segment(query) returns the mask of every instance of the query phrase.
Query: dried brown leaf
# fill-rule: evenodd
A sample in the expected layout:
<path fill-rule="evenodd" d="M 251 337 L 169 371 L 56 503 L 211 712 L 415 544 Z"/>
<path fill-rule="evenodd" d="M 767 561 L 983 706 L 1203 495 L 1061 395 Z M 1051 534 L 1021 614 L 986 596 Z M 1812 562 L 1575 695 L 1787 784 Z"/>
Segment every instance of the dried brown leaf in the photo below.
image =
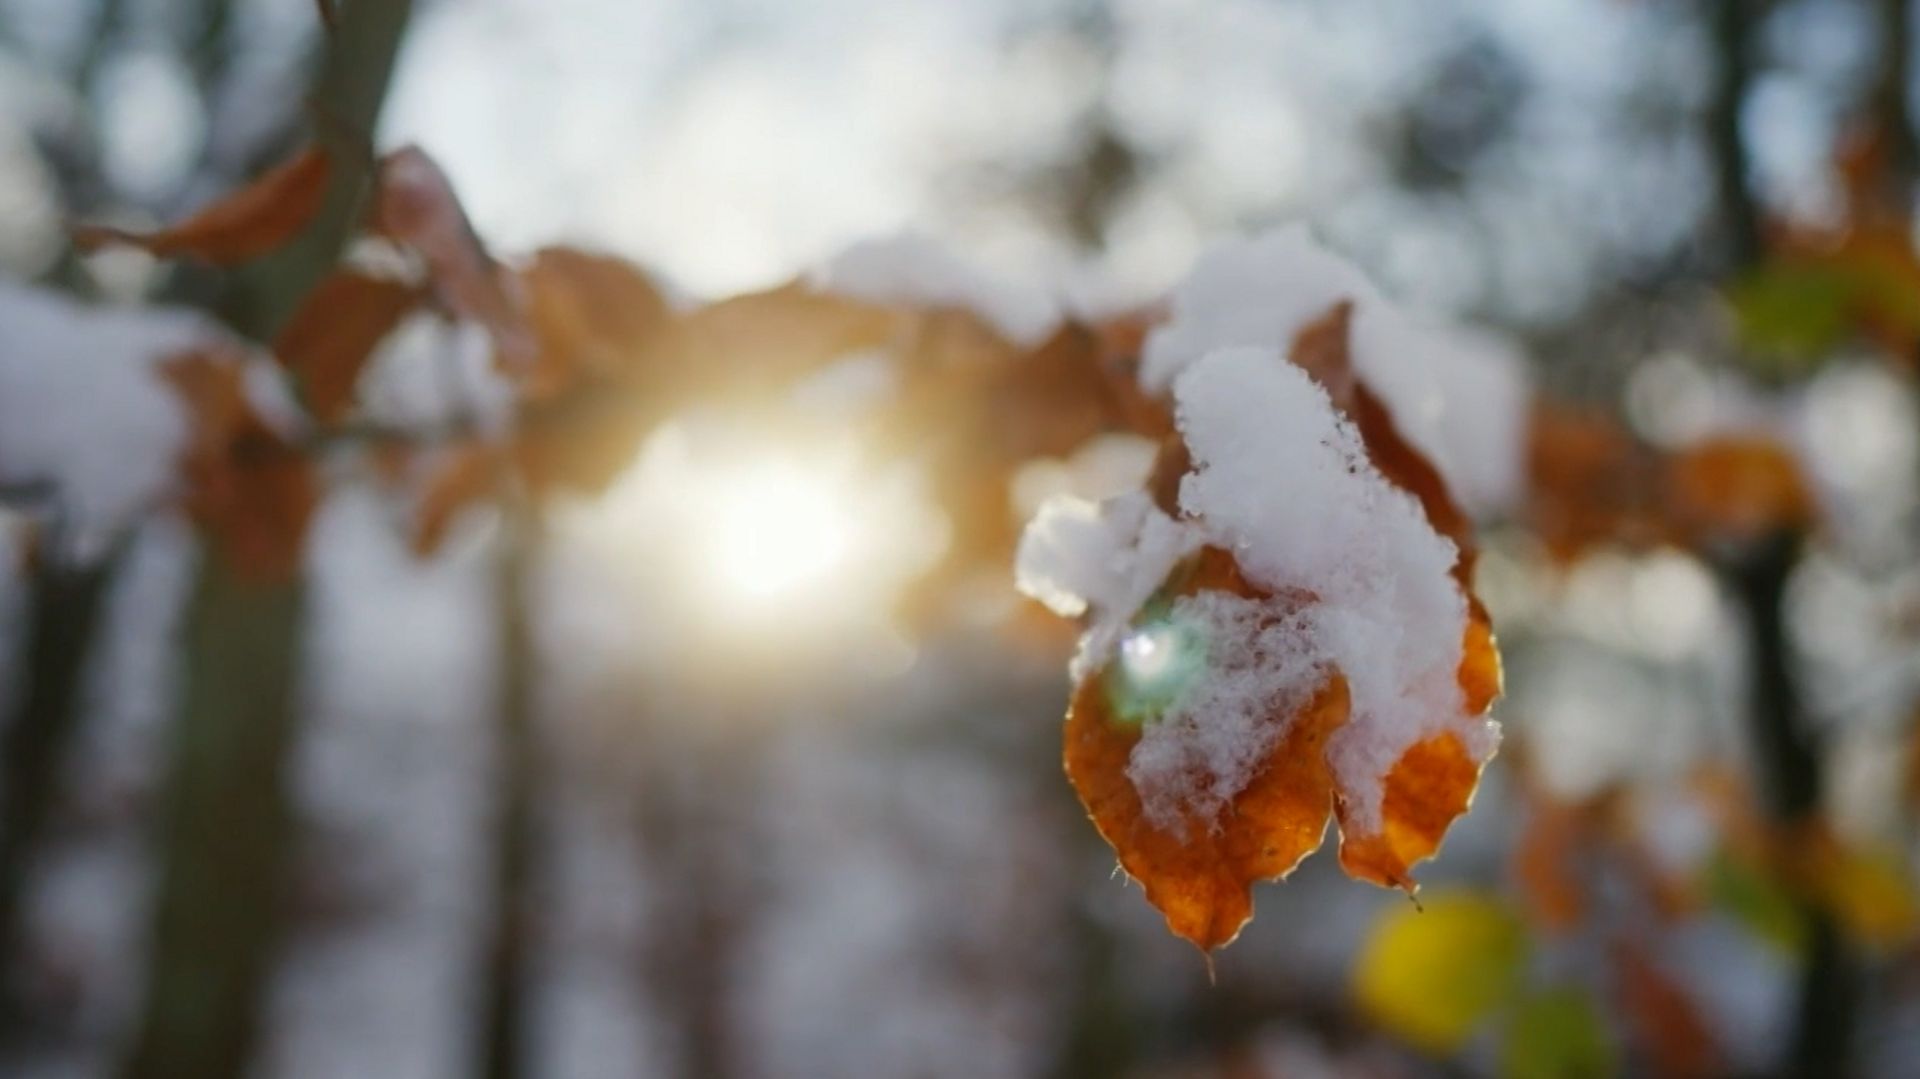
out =
<path fill-rule="evenodd" d="M 473 228 L 442 168 L 418 146 L 406 146 L 381 158 L 372 221 L 374 231 L 417 252 L 426 263 L 428 275 L 442 303 L 455 315 L 476 321 L 487 329 L 508 369 L 522 368 L 532 362 L 534 346 L 513 278 L 491 258 Z"/>
<path fill-rule="evenodd" d="M 318 147 L 309 147 L 246 185 L 226 195 L 174 226 L 151 232 L 139 232 L 101 225 L 80 225 L 71 230 L 73 243 L 83 251 L 114 243 L 139 247 L 159 257 L 189 256 L 220 265 L 243 263 L 282 247 L 295 238 L 314 219 L 324 198 L 331 170 L 328 156 Z"/>
<path fill-rule="evenodd" d="M 416 286 L 369 277 L 350 271 L 337 271 L 319 284 L 305 299 L 273 342 L 273 353 L 295 377 L 310 410 L 321 423 L 335 423 L 348 413 L 358 378 L 372 352 L 424 298 L 424 292 Z"/>
<path fill-rule="evenodd" d="M 232 349 L 210 347 L 169 358 L 161 370 L 186 407 L 190 431 L 181 456 L 185 509 L 212 540 L 216 556 L 226 559 L 240 578 L 261 583 L 285 580 L 298 574 L 308 525 L 319 496 L 312 462 L 261 418 L 246 396 L 242 358 Z"/>

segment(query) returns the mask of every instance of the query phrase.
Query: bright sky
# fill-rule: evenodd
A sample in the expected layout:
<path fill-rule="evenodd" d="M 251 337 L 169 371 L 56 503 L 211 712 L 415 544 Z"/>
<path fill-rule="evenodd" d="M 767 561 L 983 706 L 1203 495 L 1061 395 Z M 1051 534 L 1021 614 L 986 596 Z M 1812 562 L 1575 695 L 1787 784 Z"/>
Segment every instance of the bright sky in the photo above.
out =
<path fill-rule="evenodd" d="M 427 7 L 411 41 L 388 116 L 388 138 L 419 140 L 449 165 L 483 232 L 510 250 L 557 239 L 594 243 L 647 261 L 697 293 L 722 293 L 779 280 L 856 240 L 915 226 L 1001 267 L 1064 275 L 1070 256 L 1016 197 L 1007 178 L 1055 162 L 1101 97 L 1099 53 L 1063 28 L 1062 4 L 988 0 L 911 5 L 855 0 L 790 5 L 749 0 L 463 0 Z M 1120 132 L 1164 162 L 1114 212 L 1102 277 L 1124 296 L 1153 294 L 1181 272 L 1205 238 L 1279 218 L 1307 216 L 1416 305 L 1551 320 L 1612 271 L 1687 232 L 1711 188 L 1704 155 L 1686 123 L 1644 124 L 1647 110 L 1695 108 L 1706 85 L 1706 51 L 1683 6 L 1591 0 L 1397 0 L 1280 4 L 1248 0 L 1116 0 L 1107 110 Z M 1484 100 L 1519 99 L 1512 136 L 1474 164 L 1474 183 L 1442 198 L 1413 192 L 1390 171 L 1400 118 L 1465 51 L 1468 78 L 1493 78 Z M 1803 187 L 1827 126 L 1818 90 L 1786 69 L 1755 105 L 1781 134 L 1762 150 L 1763 181 Z M 1846 21 L 1801 19 L 1822 56 L 1848 47 Z M 1471 57 L 1492 54 L 1491 77 Z"/>

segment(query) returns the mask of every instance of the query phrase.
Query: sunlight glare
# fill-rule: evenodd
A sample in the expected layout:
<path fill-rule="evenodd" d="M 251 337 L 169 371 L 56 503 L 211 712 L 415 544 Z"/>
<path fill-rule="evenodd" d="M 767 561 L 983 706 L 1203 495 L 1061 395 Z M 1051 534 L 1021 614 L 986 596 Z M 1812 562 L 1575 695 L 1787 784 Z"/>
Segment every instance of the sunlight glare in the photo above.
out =
<path fill-rule="evenodd" d="M 711 499 L 697 539 L 706 546 L 703 558 L 717 592 L 742 606 L 779 603 L 822 592 L 847 570 L 856 546 L 847 491 L 838 490 L 829 478 L 782 461 L 753 461 L 711 478 Z"/>

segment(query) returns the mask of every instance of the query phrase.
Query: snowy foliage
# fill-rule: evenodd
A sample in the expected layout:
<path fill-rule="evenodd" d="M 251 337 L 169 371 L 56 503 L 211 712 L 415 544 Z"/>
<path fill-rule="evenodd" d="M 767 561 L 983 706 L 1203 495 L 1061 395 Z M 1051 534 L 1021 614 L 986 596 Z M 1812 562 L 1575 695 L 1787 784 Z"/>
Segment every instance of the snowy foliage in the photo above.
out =
<path fill-rule="evenodd" d="M 1517 357 L 1502 344 L 1452 327 L 1422 325 L 1385 300 L 1356 269 L 1295 228 L 1224 244 L 1202 258 L 1174 295 L 1169 319 L 1149 333 L 1140 378 L 1148 390 L 1170 394 L 1193 468 L 1179 486 L 1179 519 L 1164 514 L 1143 491 L 1093 503 L 1055 498 L 1036 516 L 1021 546 L 1017 572 L 1020 588 L 1062 614 L 1089 616 L 1075 677 L 1140 660 L 1126 650 L 1191 647 L 1144 639 L 1141 611 L 1179 561 L 1205 546 L 1227 551 L 1266 599 L 1203 591 L 1154 616 L 1198 642 L 1200 672 L 1146 725 L 1127 769 L 1149 817 L 1166 826 L 1190 813 L 1211 819 L 1253 779 L 1299 709 L 1336 673 L 1346 678 L 1352 713 L 1328 746 L 1329 759 L 1355 825 L 1377 828 L 1383 777 L 1413 744 L 1451 728 L 1476 760 L 1491 753 L 1498 727 L 1467 714 L 1457 677 L 1469 612 L 1451 570 L 1460 553 L 1429 521 L 1419 502 L 1376 469 L 1359 432 L 1307 373 L 1287 360 L 1300 332 L 1343 302 L 1354 303 L 1351 345 L 1356 374 L 1381 396 L 1400 428 L 1476 510 L 1491 512 L 1512 499 L 1518 486 L 1526 391 Z"/>
<path fill-rule="evenodd" d="M 1228 348 L 1191 367 L 1175 384 L 1181 425 L 1196 467 L 1182 485 L 1181 506 L 1213 545 L 1233 551 L 1251 580 L 1277 594 L 1314 596 L 1300 611 L 1295 647 L 1264 667 L 1267 677 L 1249 679 L 1244 692 L 1255 700 L 1303 692 L 1287 681 L 1308 673 L 1310 691 L 1321 667 L 1344 673 L 1352 696 L 1352 719 L 1334 739 L 1331 756 L 1344 788 L 1371 792 L 1405 749 L 1434 730 L 1435 721 L 1460 714 L 1460 690 L 1455 680 L 1466 621 L 1465 599 L 1448 573 L 1458 553 L 1451 542 L 1435 533 L 1414 497 L 1391 485 L 1369 462 L 1357 431 L 1334 412 L 1322 389 L 1273 351 Z"/>
<path fill-rule="evenodd" d="M 11 485 L 45 484 L 76 553 L 98 550 L 110 537 L 156 503 L 173 485 L 175 455 L 186 433 L 185 414 L 156 371 L 159 360 L 221 335 L 210 322 L 195 313 L 169 308 L 118 309 L 86 307 L 55 293 L 0 283 L 0 483 Z"/>
<path fill-rule="evenodd" d="M 1408 747 L 1462 711 L 1455 677 L 1466 619 L 1465 600 L 1449 573 L 1457 551 L 1429 525 L 1413 497 L 1393 486 L 1371 465 L 1355 428 L 1334 411 L 1323 389 L 1272 349 L 1226 348 L 1188 366 L 1173 385 L 1179 425 L 1195 463 L 1180 492 L 1181 520 L 1164 515 L 1140 492 L 1098 506 L 1063 499 L 1046 506 L 1023 541 L 1018 573 L 1021 587 L 1061 613 L 1094 612 L 1075 670 L 1081 674 L 1105 666 L 1141 606 L 1183 556 L 1205 545 L 1232 551 L 1250 580 L 1279 598 L 1258 602 L 1222 594 L 1204 594 L 1176 602 L 1170 621 L 1197 625 L 1208 646 L 1204 673 L 1193 690 L 1145 730 L 1128 769 L 1152 817 L 1174 821 L 1184 809 L 1210 814 L 1243 789 L 1286 728 L 1268 719 L 1304 703 L 1333 670 L 1345 674 L 1352 697 L 1352 719 L 1335 739 L 1331 755 L 1344 788 L 1362 793 L 1361 820 L 1376 808 L 1381 776 Z M 1481 756 L 1491 748 L 1492 728 L 1474 725 L 1471 746 Z"/>
<path fill-rule="evenodd" d="M 1166 390 L 1181 372 L 1218 348 L 1241 345 L 1286 349 L 1301 330 L 1341 301 L 1354 302 L 1352 349 L 1356 370 L 1386 402 L 1405 436 L 1435 463 L 1469 511 L 1489 514 L 1503 509 L 1518 495 L 1528 390 L 1522 361 L 1512 347 L 1489 334 L 1416 318 L 1387 299 L 1355 266 L 1320 246 L 1303 227 L 1296 226 L 1222 244 L 1202 257 L 1172 298 L 1172 318 L 1148 336 L 1140 376 L 1150 388 Z"/>
<path fill-rule="evenodd" d="M 1016 566 L 1017 587 L 1064 616 L 1079 616 L 1092 608 L 1096 614 L 1073 665 L 1076 679 L 1105 663 L 1131 617 L 1161 584 L 1175 564 L 1198 548 L 1200 534 L 1162 513 L 1144 492 L 1131 492 L 1097 505 L 1071 496 L 1056 498 L 1045 504 L 1023 537 Z"/>

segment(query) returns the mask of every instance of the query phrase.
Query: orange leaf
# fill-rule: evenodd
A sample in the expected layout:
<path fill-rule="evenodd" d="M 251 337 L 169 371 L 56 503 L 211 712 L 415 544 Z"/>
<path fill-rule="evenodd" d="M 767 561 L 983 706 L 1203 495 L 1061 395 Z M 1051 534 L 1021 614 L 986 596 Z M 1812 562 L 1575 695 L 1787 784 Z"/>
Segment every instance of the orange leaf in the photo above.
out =
<path fill-rule="evenodd" d="M 187 407 L 190 429 L 181 464 L 186 489 L 183 501 L 188 512 L 213 541 L 217 555 L 228 560 L 241 578 L 261 583 L 289 579 L 299 571 L 306 531 L 319 494 L 311 462 L 262 420 L 245 395 L 242 358 L 231 350 L 211 348 L 172 357 L 161 369 Z"/>
<path fill-rule="evenodd" d="M 1521 895 L 1527 902 L 1535 922 L 1549 931 L 1564 931 L 1580 923 L 1587 910 L 1586 886 L 1576 868 L 1591 840 L 1588 806 L 1566 803 L 1537 792 L 1529 798 L 1530 809 L 1521 833 L 1510 853 L 1510 865 Z"/>
<path fill-rule="evenodd" d="M 338 422 L 348 412 L 358 377 L 373 350 L 423 298 L 422 290 L 414 286 L 372 278 L 349 271 L 337 271 L 319 284 L 305 299 L 273 343 L 274 354 L 298 379 L 308 407 L 322 423 Z"/>
<path fill-rule="evenodd" d="M 416 508 L 411 546 L 416 555 L 423 556 L 436 552 L 461 511 L 478 502 L 498 486 L 501 462 L 499 452 L 493 447 L 475 443 L 455 448 L 435 464 Z"/>
<path fill-rule="evenodd" d="M 1531 527 L 1557 559 L 1569 562 L 1587 547 L 1611 541 L 1643 544 L 1658 541 L 1667 530 L 1659 518 L 1657 461 L 1622 426 L 1598 412 L 1580 411 L 1544 402 L 1535 407 L 1529 427 L 1527 513 Z"/>
<path fill-rule="evenodd" d="M 533 346 L 511 279 L 488 254 L 471 225 L 447 177 L 435 161 L 417 146 L 406 146 L 381 158 L 373 216 L 375 231 L 418 252 L 426 263 L 429 277 L 443 303 L 453 312 L 486 327 L 509 368 L 531 363 Z"/>
<path fill-rule="evenodd" d="M 1802 529 L 1813 523 L 1815 503 L 1795 457 L 1784 447 L 1766 438 L 1729 436 L 1707 440 L 1678 453 L 1667 462 L 1665 478 L 1670 516 L 1695 539 L 1751 540 L 1778 529 Z"/>
<path fill-rule="evenodd" d="M 1371 834 L 1355 827 L 1348 813 L 1348 802 L 1343 797 L 1337 805 L 1342 831 L 1340 862 L 1347 875 L 1386 887 L 1396 887 L 1411 892 L 1416 888 L 1410 874 L 1411 866 L 1437 852 L 1451 822 L 1467 810 L 1478 781 L 1483 762 L 1475 760 L 1457 734 L 1446 732 L 1417 742 L 1398 759 L 1384 779 L 1380 830 Z"/>
<path fill-rule="evenodd" d="M 1162 911 L 1170 931 L 1207 952 L 1229 944 L 1253 915 L 1252 884 L 1282 878 L 1322 843 L 1332 806 L 1333 782 L 1323 754 L 1326 741 L 1346 718 L 1348 702 L 1345 681 L 1335 678 L 1299 712 L 1272 720 L 1289 728 L 1272 752 L 1266 768 L 1232 801 L 1219 822 L 1191 821 L 1182 835 L 1158 827 L 1147 818 L 1124 768 L 1141 730 L 1111 714 L 1102 679 L 1090 679 L 1076 695 L 1067 720 L 1066 769 L 1102 836 L 1113 845 L 1124 869 L 1144 886 L 1149 901 Z"/>
<path fill-rule="evenodd" d="M 140 247 L 159 257 L 190 256 L 223 266 L 246 262 L 283 246 L 295 238 L 316 215 L 324 199 L 330 172 L 330 162 L 324 151 L 311 146 L 246 185 L 230 193 L 176 225 L 158 231 L 142 233 L 101 225 L 80 225 L 71 230 L 74 244 L 85 251 L 115 242 Z"/>
<path fill-rule="evenodd" d="M 1457 677 L 1467 715 L 1483 715 L 1502 691 L 1502 669 L 1489 617 L 1472 588 L 1476 553 L 1470 520 L 1454 501 L 1438 469 L 1405 439 L 1384 403 L 1355 371 L 1351 356 L 1352 302 L 1341 302 L 1297 334 L 1288 358 L 1322 385 L 1335 407 L 1346 414 L 1357 428 L 1372 464 L 1395 486 L 1415 496 L 1433 530 L 1453 542 L 1458 555 L 1451 571 L 1469 607 Z M 1356 828 L 1343 798 L 1340 804 L 1342 866 L 1353 877 L 1412 891 L 1411 866 L 1435 853 L 1450 823 L 1467 809 L 1483 766 L 1454 733 L 1445 732 L 1409 747 L 1385 777 L 1380 832 L 1368 835 Z"/>
<path fill-rule="evenodd" d="M 1148 817 L 1126 767 L 1142 732 L 1141 723 L 1118 714 L 1111 702 L 1111 667 L 1086 678 L 1077 689 L 1066 722 L 1065 769 L 1101 835 L 1112 844 L 1121 863 L 1165 917 L 1171 931 L 1207 953 L 1232 941 L 1252 915 L 1251 884 L 1283 877 L 1322 842 L 1334 799 L 1334 781 L 1324 753 L 1327 740 L 1348 717 L 1346 681 L 1335 675 L 1294 714 L 1273 713 L 1268 722 L 1287 727 L 1253 781 L 1235 796 L 1217 820 L 1187 819 L 1179 829 L 1162 828 Z M 1211 589 L 1258 596 L 1226 551 L 1208 547 L 1174 577 L 1181 582 L 1169 594 L 1186 595 Z"/>
<path fill-rule="evenodd" d="M 742 394 L 753 396 L 786 389 L 794 380 L 837 361 L 866 351 L 908 344 L 916 316 L 815 291 L 798 282 L 763 291 L 730 298 L 687 313 L 673 320 L 653 349 L 652 363 L 660 370 L 720 391 L 723 395 Z"/>
<path fill-rule="evenodd" d="M 1617 999 L 1620 1010 L 1647 1055 L 1656 1075 L 1671 1079 L 1694 1079 L 1719 1073 L 1720 1054 L 1714 1036 L 1691 997 L 1668 977 L 1639 944 L 1623 939 L 1616 944 L 1615 955 L 1618 976 Z"/>
<path fill-rule="evenodd" d="M 519 274 L 527 298 L 529 318 L 539 350 L 537 358 L 522 380 L 523 392 L 532 397 L 550 397 L 574 385 L 582 377 L 606 378 L 623 376 L 642 355 L 652 335 L 660 333 L 669 314 L 664 301 L 644 272 L 622 260 L 561 247 L 542 248 Z"/>

